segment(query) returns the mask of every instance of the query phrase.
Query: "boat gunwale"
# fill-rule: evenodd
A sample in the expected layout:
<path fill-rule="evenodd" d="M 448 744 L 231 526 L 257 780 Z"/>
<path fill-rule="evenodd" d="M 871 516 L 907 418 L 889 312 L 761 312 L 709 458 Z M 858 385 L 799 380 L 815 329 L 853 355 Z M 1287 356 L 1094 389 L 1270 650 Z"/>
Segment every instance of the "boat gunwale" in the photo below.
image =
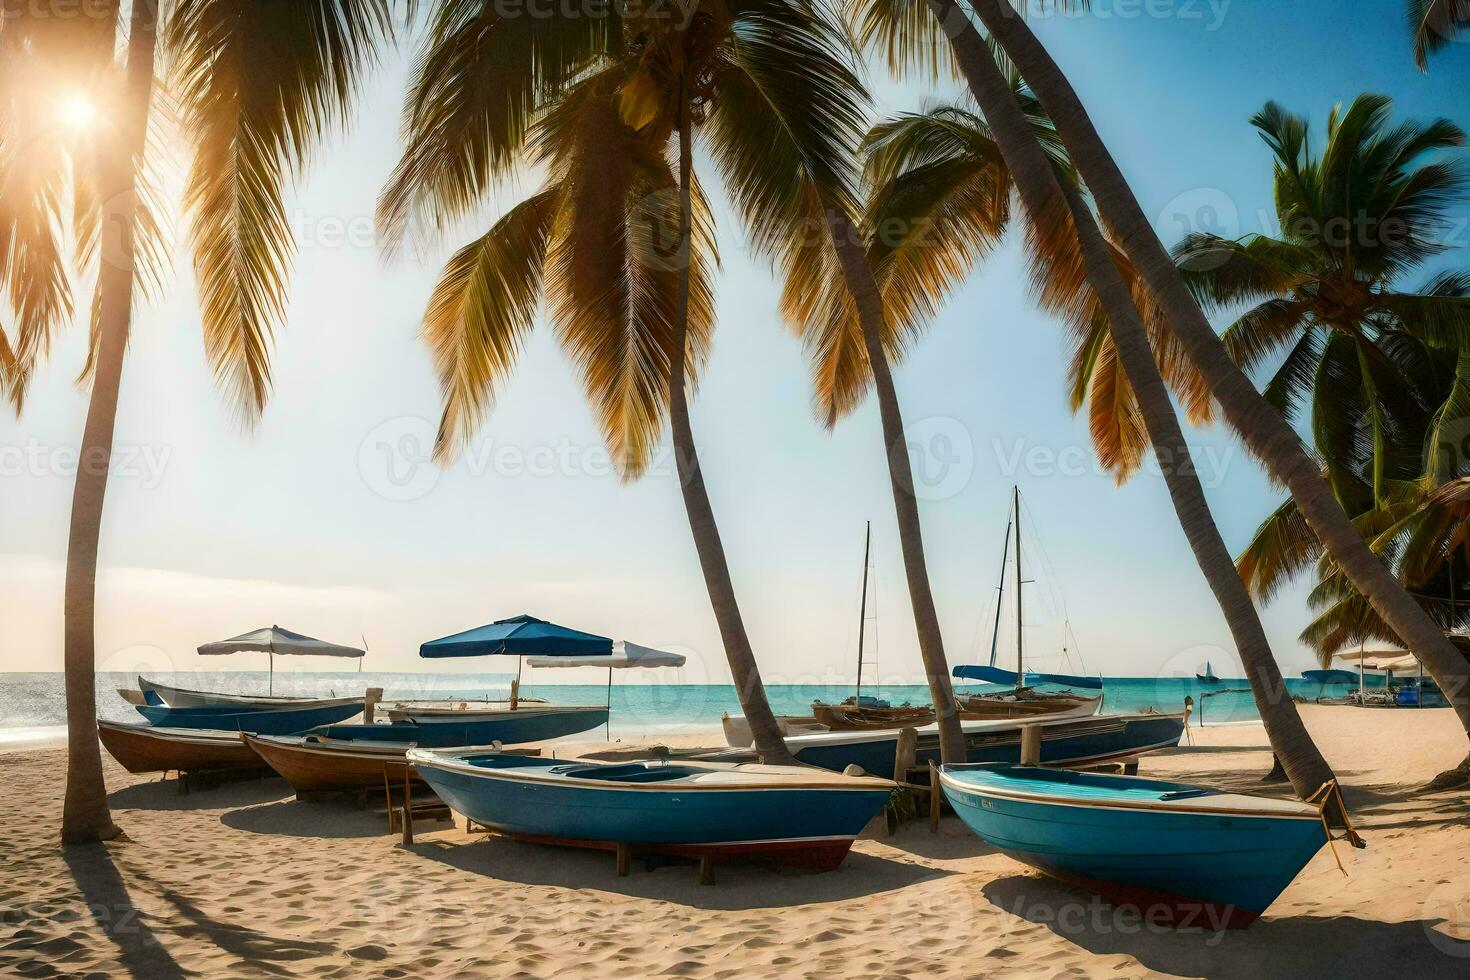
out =
<path fill-rule="evenodd" d="M 961 781 L 946 767 L 939 767 L 939 776 L 942 785 L 957 791 L 983 797 L 988 796 L 1018 802 L 1085 809 L 1128 810 L 1175 813 L 1204 814 L 1220 816 L 1321 821 L 1321 810 L 1306 803 L 1296 804 L 1305 809 L 1293 811 L 1257 809 L 1253 810 L 1192 805 L 1186 801 L 1172 801 L 1160 800 L 1148 803 L 1117 800 L 1089 800 L 989 787 L 980 787 Z M 1226 793 L 1222 791 L 1219 795 L 1234 799 L 1252 799 L 1248 794 Z M 1287 805 L 1293 801 L 1278 801 Z"/>
<path fill-rule="evenodd" d="M 455 756 L 442 756 L 435 750 L 410 748 L 405 754 L 406 761 L 419 768 L 432 768 L 454 773 L 583 789 L 647 792 L 653 790 L 672 793 L 692 791 L 707 792 L 816 790 L 839 792 L 891 792 L 898 784 L 872 775 L 844 777 L 835 774 L 832 780 L 804 782 L 755 782 L 712 784 L 672 781 L 655 783 L 621 783 L 597 779 L 573 780 L 563 775 L 540 774 L 475 766 L 461 758 L 468 755 L 496 754 L 496 750 L 454 749 Z M 715 772 L 729 771 L 724 766 L 741 764 L 708 763 L 691 760 L 671 760 L 672 764 Z M 611 767 L 615 764 L 572 760 L 545 759 L 552 764 Z M 859 785 L 844 785 L 836 779 L 867 781 Z M 756 778 L 772 774 L 751 774 Z"/>
<path fill-rule="evenodd" d="M 161 740 L 186 741 L 200 742 L 239 743 L 243 732 L 229 729 L 200 729 L 121 722 L 98 718 L 97 723 L 98 728 L 138 735 Z"/>
<path fill-rule="evenodd" d="M 1097 714 L 1067 717 L 1041 717 L 1034 720 L 1009 718 L 968 721 L 962 721 L 962 734 L 966 736 L 990 734 L 1035 725 L 1046 729 L 1060 726 L 1107 723 L 1107 727 L 1098 731 L 1119 729 L 1134 721 L 1176 720 L 1183 722 L 1186 716 L 1183 712 L 1164 713 Z M 788 747 L 798 749 L 832 743 L 841 744 L 852 742 L 875 742 L 896 739 L 902 728 L 876 730 L 811 732 L 785 736 Z M 919 735 L 938 733 L 937 724 L 914 726 Z M 1043 730 L 1043 739 L 1048 738 L 1047 733 Z"/>

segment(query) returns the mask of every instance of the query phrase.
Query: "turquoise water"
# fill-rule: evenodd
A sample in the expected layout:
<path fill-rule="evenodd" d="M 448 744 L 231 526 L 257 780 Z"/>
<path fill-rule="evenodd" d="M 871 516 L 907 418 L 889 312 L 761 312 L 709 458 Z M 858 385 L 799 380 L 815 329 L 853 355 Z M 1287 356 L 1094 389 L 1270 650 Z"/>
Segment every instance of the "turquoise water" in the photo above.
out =
<path fill-rule="evenodd" d="M 739 713 L 734 686 L 628 683 L 617 679 L 610 690 L 613 735 L 643 732 L 717 730 L 722 712 Z M 497 674 L 359 673 L 290 673 L 275 675 L 274 693 L 313 696 L 342 696 L 360 693 L 368 687 L 384 687 L 386 699 L 428 698 L 441 699 L 504 698 L 512 675 Z M 1110 678 L 1105 681 L 1104 712 L 1181 711 L 1186 695 L 1195 698 L 1194 720 L 1213 725 L 1258 720 L 1254 701 L 1244 680 L 1227 678 L 1217 685 L 1201 685 L 1192 678 Z M 64 724 L 66 707 L 61 673 L 0 673 L 0 730 L 43 729 Z M 265 671 L 221 671 L 180 674 L 171 679 L 181 687 L 242 693 L 266 693 L 268 678 Z M 777 714 L 803 714 L 814 699 L 838 701 L 852 693 L 851 688 L 810 685 L 772 685 L 767 693 Z M 602 704 L 610 696 L 606 685 L 525 684 L 522 694 L 565 704 Z M 98 674 L 98 714 L 113 721 L 138 722 L 138 713 L 115 693 L 115 688 L 136 686 L 132 674 Z M 863 689 L 897 704 L 929 704 L 927 686 L 907 685 Z M 1351 685 L 1328 685 L 1299 679 L 1287 681 L 1290 694 L 1308 699 L 1345 695 Z M 981 685 L 962 685 L 959 691 L 984 691 Z M 167 683 L 171 677 L 161 674 L 154 679 Z"/>

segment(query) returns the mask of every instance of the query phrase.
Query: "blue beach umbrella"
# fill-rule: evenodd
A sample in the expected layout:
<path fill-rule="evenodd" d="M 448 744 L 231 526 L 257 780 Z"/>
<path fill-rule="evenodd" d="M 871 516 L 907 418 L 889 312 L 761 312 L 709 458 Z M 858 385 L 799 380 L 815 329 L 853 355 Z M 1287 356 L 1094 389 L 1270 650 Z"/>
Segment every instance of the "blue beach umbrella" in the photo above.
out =
<path fill-rule="evenodd" d="M 612 670 L 616 668 L 682 666 L 686 659 L 683 655 L 656 650 L 559 625 L 527 615 L 521 615 L 423 643 L 419 655 L 424 658 L 514 656 L 518 659 L 517 689 L 524 658 L 530 657 L 531 666 L 542 667 L 598 666 L 608 668 L 608 704 L 609 708 Z"/>

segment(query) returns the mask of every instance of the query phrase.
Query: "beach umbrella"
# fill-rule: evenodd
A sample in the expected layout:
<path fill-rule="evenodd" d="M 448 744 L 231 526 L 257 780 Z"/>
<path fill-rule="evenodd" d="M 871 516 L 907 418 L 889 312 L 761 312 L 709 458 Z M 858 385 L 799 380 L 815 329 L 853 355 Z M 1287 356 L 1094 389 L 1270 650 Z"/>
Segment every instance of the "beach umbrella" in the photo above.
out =
<path fill-rule="evenodd" d="M 522 667 L 527 664 L 533 667 L 565 667 L 592 666 L 608 668 L 607 699 L 609 710 L 612 673 L 614 669 L 682 666 L 687 660 L 684 656 L 566 627 L 527 615 L 520 615 L 423 643 L 419 649 L 422 658 L 445 658 L 491 656 L 516 656 L 518 667 L 515 687 L 518 691 Z"/>
<path fill-rule="evenodd" d="M 318 656 L 361 659 L 365 654 L 364 649 L 331 643 L 273 625 L 272 627 L 259 629 L 227 639 L 204 644 L 196 649 L 200 655 L 215 656 L 246 652 L 267 652 L 270 656 L 270 674 L 269 689 L 273 694 L 273 664 L 275 655 Z"/>
<path fill-rule="evenodd" d="M 626 641 L 614 641 L 611 652 L 606 655 L 590 655 L 532 656 L 525 659 L 527 665 L 533 667 L 605 667 L 607 671 L 606 700 L 609 711 L 609 718 L 604 732 L 610 740 L 610 708 L 612 679 L 614 669 L 672 667 L 682 666 L 688 661 L 684 655 L 645 647 Z"/>

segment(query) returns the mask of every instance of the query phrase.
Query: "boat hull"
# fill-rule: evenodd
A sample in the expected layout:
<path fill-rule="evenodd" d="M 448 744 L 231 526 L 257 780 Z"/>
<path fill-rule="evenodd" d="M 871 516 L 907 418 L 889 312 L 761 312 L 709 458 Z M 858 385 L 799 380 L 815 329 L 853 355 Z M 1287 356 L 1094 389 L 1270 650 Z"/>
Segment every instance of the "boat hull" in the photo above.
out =
<path fill-rule="evenodd" d="M 328 738 L 363 742 L 384 741 L 413 744 L 425 748 L 441 748 L 494 744 L 511 745 L 548 740 L 593 730 L 608 722 L 608 708 L 600 706 L 579 707 L 565 706 L 549 706 L 500 711 L 493 714 L 472 711 L 462 720 L 455 720 L 442 715 L 426 720 L 380 724 L 329 725 L 318 733 Z"/>
<path fill-rule="evenodd" d="M 962 721 L 1025 718 L 1060 718 L 1089 717 L 1098 713 L 1102 702 L 1102 697 L 1076 697 L 1049 696 L 1030 699 L 1000 696 L 971 695 L 958 698 L 959 716 Z"/>
<path fill-rule="evenodd" d="M 702 789 L 686 785 L 583 785 L 524 778 L 513 772 L 470 772 L 436 763 L 431 753 L 409 753 L 424 780 L 454 810 L 491 829 L 525 839 L 599 847 L 627 844 L 665 853 L 715 854 L 760 854 L 808 867 L 828 868 L 840 863 L 856 836 L 889 799 L 890 788 L 779 787 Z"/>
<path fill-rule="evenodd" d="M 1073 766 L 1133 758 L 1146 753 L 1177 746 L 1184 732 L 1184 715 L 1101 715 L 1073 720 L 1047 720 L 1042 724 L 1041 764 L 1051 766 Z M 896 760 L 898 736 L 896 732 L 794 736 L 785 740 L 799 762 L 839 772 L 855 764 L 870 773 L 892 774 Z M 968 761 L 974 763 L 1020 762 L 1022 725 L 989 722 L 963 724 Z M 939 734 L 932 730 L 920 730 L 915 763 L 920 766 L 940 761 Z"/>
<path fill-rule="evenodd" d="M 262 762 L 241 740 L 237 733 L 181 730 L 98 721 L 99 740 L 110 755 L 128 771 L 135 774 L 158 772 L 257 768 Z"/>
<path fill-rule="evenodd" d="M 407 765 L 404 756 L 408 746 L 383 743 L 368 746 L 318 741 L 298 736 L 257 736 L 245 735 L 245 744 L 267 765 L 286 780 L 298 792 L 309 792 L 383 787 L 385 779 L 395 785 L 402 784 L 406 772 L 410 779 L 418 780 L 416 772 Z"/>
<path fill-rule="evenodd" d="M 1085 887 L 1119 905 L 1136 908 L 1153 922 L 1208 928 L 1242 928 L 1263 913 L 1323 845 L 1326 833 L 1316 814 L 1286 816 L 1258 815 L 1247 812 L 1160 810 L 1134 805 L 1113 805 L 1105 801 L 1078 802 L 1012 798 L 956 781 L 947 769 L 940 774 L 943 791 L 957 814 L 983 840 L 1019 861 L 1062 880 Z"/>
<path fill-rule="evenodd" d="M 153 726 L 247 732 L 258 734 L 286 735 L 299 734 L 317 727 L 344 721 L 360 713 L 364 709 L 362 700 L 345 699 L 335 702 L 319 703 L 308 706 L 241 710 L 238 706 L 225 705 L 176 708 L 144 704 L 135 707 Z"/>

